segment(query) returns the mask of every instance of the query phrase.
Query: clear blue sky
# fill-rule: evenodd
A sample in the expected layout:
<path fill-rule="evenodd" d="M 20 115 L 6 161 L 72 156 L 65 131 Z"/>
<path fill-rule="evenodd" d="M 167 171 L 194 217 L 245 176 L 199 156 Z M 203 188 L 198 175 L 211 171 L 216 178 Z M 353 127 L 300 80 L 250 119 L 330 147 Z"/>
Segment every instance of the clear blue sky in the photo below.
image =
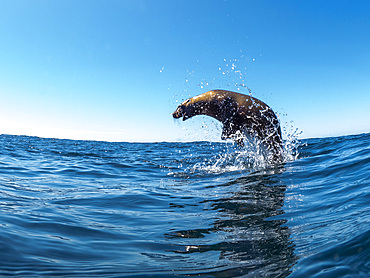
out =
<path fill-rule="evenodd" d="M 279 114 L 284 128 L 297 128 L 303 132 L 301 137 L 321 137 L 370 132 L 370 1 L 246 1 L 190 0 L 162 1 L 157 0 L 94 1 L 3 0 L 0 4 L 0 133 L 79 139 L 118 141 L 164 141 L 216 139 L 220 136 L 220 125 L 206 116 L 196 117 L 186 122 L 174 121 L 171 116 L 178 103 L 188 97 L 218 88 L 249 93 L 241 84 L 250 88 L 253 95 L 267 103 Z"/>

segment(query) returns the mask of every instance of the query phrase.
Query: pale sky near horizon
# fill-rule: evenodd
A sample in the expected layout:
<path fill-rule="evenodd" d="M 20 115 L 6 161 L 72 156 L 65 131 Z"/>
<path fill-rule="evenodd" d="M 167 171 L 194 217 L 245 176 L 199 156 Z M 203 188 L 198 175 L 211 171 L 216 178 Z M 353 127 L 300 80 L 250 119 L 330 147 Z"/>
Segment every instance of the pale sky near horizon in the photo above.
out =
<path fill-rule="evenodd" d="M 234 1 L 208 0 L 192 1 L 146 0 L 106 1 L 100 0 L 58 1 L 36 0 L 5 0 L 0 2 L 0 133 L 74 139 L 141 142 L 164 141 L 218 140 L 221 132 L 220 124 L 207 116 L 198 116 L 185 122 L 173 120 L 171 114 L 183 99 L 214 89 L 224 89 L 249 94 L 248 87 L 254 96 L 266 102 L 279 116 L 286 136 L 296 129 L 302 132 L 300 138 L 336 136 L 370 132 L 370 1 L 263 1 Z"/>

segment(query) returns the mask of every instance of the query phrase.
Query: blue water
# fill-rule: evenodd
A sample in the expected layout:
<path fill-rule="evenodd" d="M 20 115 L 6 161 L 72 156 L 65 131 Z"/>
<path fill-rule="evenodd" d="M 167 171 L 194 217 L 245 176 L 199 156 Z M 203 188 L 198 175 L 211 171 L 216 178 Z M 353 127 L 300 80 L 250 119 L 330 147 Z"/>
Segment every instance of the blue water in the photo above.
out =
<path fill-rule="evenodd" d="M 343 137 L 302 140 L 298 148 L 285 163 L 273 165 L 228 143 L 193 142 L 189 143 L 117 143 L 48 139 L 20 136 L 0 135 L 0 276 L 35 277 L 165 277 L 169 276 L 184 277 L 370 277 L 370 134 Z"/>

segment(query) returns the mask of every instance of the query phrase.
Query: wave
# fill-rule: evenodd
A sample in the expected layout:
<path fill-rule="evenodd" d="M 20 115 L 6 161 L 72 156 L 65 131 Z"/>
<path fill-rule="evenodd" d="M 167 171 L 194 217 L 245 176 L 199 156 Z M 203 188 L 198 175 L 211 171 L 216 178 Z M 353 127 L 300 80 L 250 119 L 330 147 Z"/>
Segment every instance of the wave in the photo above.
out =
<path fill-rule="evenodd" d="M 0 276 L 5 276 L 134 277 L 199 276 L 254 277 L 347 276 L 365 277 L 369 272 L 369 262 L 370 134 L 352 136 L 309 139 L 294 141 L 287 148 L 287 158 L 283 163 L 271 164 L 253 148 L 242 149 L 229 142 L 223 143 L 200 142 L 182 143 L 116 143 L 46 139 L 16 136 L 0 136 L 0 246 L 3 251 L 0 255 Z"/>

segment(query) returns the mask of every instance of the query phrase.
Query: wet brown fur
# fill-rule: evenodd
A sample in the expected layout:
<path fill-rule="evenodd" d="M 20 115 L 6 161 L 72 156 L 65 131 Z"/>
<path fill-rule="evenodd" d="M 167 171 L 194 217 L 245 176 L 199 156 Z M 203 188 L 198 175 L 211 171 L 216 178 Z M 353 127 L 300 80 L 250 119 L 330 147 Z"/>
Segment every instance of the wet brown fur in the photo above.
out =
<path fill-rule="evenodd" d="M 179 105 L 173 114 L 173 118 L 178 118 L 183 117 L 183 121 L 196 115 L 208 115 L 220 121 L 223 125 L 222 139 L 233 138 L 239 145 L 243 146 L 243 140 L 236 136 L 240 131 L 240 135 L 246 132 L 255 137 L 266 146 L 269 150 L 273 152 L 274 156 L 278 155 L 282 149 L 281 131 L 280 124 L 273 110 L 265 103 L 253 97 L 238 93 L 224 90 L 212 90 L 197 96 L 187 99 Z"/>

